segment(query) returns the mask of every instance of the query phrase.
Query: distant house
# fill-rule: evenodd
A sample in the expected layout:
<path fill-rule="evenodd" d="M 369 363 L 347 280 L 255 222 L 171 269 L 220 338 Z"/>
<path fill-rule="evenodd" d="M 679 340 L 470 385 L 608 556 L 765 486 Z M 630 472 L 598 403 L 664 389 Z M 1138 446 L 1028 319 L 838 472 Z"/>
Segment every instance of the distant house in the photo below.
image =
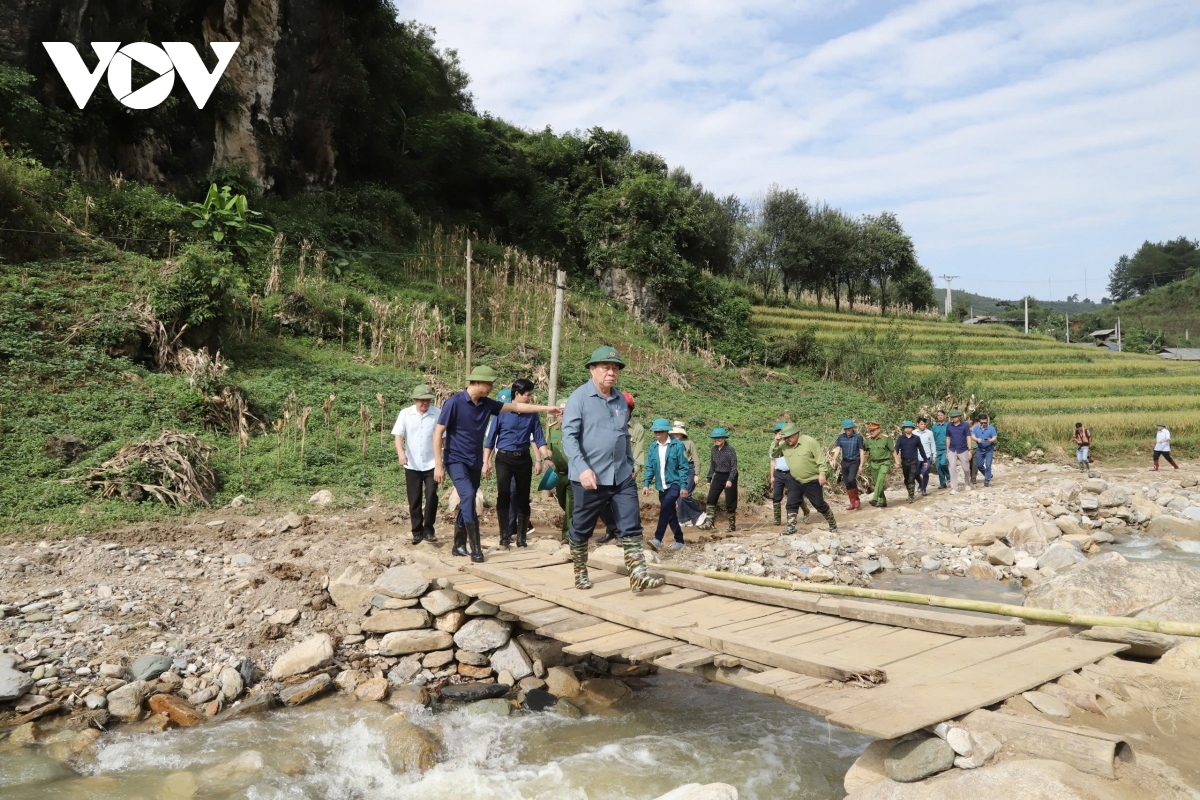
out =
<path fill-rule="evenodd" d="M 1116 328 L 1112 329 L 1102 329 L 1093 331 L 1090 335 L 1095 341 L 1098 346 L 1104 346 L 1115 351 L 1117 345 L 1116 334 Z"/>
<path fill-rule="evenodd" d="M 982 324 L 997 324 L 1001 322 L 998 318 L 990 316 L 975 316 L 963 321 L 963 324 L 973 325 Z"/>
<path fill-rule="evenodd" d="M 1170 360 L 1195 361 L 1200 361 L 1200 348 L 1165 348 L 1159 353 L 1162 358 Z"/>

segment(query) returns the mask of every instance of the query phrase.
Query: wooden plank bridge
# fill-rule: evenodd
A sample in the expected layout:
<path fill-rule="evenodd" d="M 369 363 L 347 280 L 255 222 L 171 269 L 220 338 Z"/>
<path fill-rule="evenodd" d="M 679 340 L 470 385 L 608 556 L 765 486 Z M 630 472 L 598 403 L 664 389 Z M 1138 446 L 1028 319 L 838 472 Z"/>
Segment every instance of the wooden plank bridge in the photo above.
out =
<path fill-rule="evenodd" d="M 463 594 L 489 601 L 543 635 L 568 643 L 568 653 L 650 662 L 662 668 L 697 673 L 706 678 L 771 696 L 827 718 L 832 724 L 887 740 L 992 705 L 1124 649 L 1125 645 L 1071 638 L 1071 629 L 923 607 L 787 591 L 667 572 L 667 586 L 635 595 L 630 592 L 624 566 L 613 547 L 592 554 L 589 569 L 594 586 L 589 592 L 576 590 L 565 550 L 543 540 L 530 548 L 489 555 L 487 563 L 463 565 L 462 561 L 424 568 L 429 578 L 444 578 Z"/>

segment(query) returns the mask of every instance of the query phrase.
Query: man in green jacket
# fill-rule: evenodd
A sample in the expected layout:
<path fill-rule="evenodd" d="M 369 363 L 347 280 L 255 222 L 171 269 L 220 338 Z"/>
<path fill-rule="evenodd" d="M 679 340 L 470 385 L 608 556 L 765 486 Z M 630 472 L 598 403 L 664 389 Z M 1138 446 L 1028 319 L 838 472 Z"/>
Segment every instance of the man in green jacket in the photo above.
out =
<path fill-rule="evenodd" d="M 837 524 L 831 509 L 823 497 L 823 488 L 829 479 L 830 469 L 820 445 L 811 436 L 801 435 L 799 425 L 789 422 L 781 431 L 781 440 L 773 445 L 771 452 L 773 458 L 784 458 L 789 468 L 788 473 L 778 473 L 788 482 L 787 525 L 782 534 L 789 535 L 796 533 L 796 522 L 802 496 L 806 497 L 815 509 L 826 518 L 830 531 L 837 531 Z"/>
<path fill-rule="evenodd" d="M 882 436 L 880 423 L 872 422 L 868 424 L 868 436 L 865 442 L 865 448 L 868 454 L 868 460 L 874 485 L 874 493 L 868 504 L 878 507 L 887 507 L 886 490 L 887 475 L 893 463 L 893 457 L 894 443 L 891 437 Z"/>

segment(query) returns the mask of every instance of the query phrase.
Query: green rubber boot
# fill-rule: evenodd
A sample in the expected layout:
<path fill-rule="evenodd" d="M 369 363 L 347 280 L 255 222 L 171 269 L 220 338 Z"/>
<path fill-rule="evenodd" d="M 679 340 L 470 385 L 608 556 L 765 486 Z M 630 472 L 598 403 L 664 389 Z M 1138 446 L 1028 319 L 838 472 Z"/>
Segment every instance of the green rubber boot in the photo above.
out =
<path fill-rule="evenodd" d="M 831 509 L 823 514 L 824 517 L 828 524 L 829 530 L 833 532 L 837 531 L 837 523 Z"/>
<path fill-rule="evenodd" d="M 573 567 L 575 588 L 585 590 L 592 588 L 592 584 L 589 577 L 587 568 L 588 558 L 588 545 L 587 541 L 580 543 L 569 540 L 570 551 Z"/>
<path fill-rule="evenodd" d="M 646 566 L 642 540 L 640 536 L 633 536 L 622 539 L 622 545 L 625 565 L 629 571 L 629 579 L 631 590 L 636 593 L 648 589 L 661 587 L 666 582 L 663 578 L 650 576 Z"/>
<path fill-rule="evenodd" d="M 782 533 L 784 535 L 792 535 L 796 533 L 797 525 L 797 515 L 793 514 L 789 514 L 787 517 L 787 524 Z"/>
<path fill-rule="evenodd" d="M 774 524 L 778 525 L 782 524 L 782 503 L 773 503 Z"/>

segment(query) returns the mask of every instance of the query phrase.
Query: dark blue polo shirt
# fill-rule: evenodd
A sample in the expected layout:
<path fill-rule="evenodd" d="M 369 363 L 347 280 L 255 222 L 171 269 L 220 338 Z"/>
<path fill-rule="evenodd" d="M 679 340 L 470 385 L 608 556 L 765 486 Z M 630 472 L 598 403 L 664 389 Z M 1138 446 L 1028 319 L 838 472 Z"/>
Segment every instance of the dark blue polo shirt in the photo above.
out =
<path fill-rule="evenodd" d="M 486 447 L 511 452 L 528 452 L 531 438 L 540 448 L 546 445 L 539 414 L 507 412 L 499 415 L 487 438 Z"/>
<path fill-rule="evenodd" d="M 923 446 L 920 440 L 915 434 L 909 437 L 902 434 L 896 439 L 895 451 L 899 453 L 902 460 L 917 460 L 926 458 Z"/>
<path fill-rule="evenodd" d="M 446 426 L 446 439 L 443 454 L 443 464 L 461 463 L 471 467 L 481 467 L 483 443 L 489 418 L 500 413 L 504 403 L 489 397 L 482 398 L 476 403 L 472 403 L 468 391 L 464 390 L 448 398 L 437 420 L 437 424 Z"/>
<path fill-rule="evenodd" d="M 968 437 L 970 433 L 970 426 L 965 423 L 961 422 L 957 425 L 951 423 L 946 426 L 946 433 L 948 448 L 951 452 L 959 453 L 968 451 Z"/>

